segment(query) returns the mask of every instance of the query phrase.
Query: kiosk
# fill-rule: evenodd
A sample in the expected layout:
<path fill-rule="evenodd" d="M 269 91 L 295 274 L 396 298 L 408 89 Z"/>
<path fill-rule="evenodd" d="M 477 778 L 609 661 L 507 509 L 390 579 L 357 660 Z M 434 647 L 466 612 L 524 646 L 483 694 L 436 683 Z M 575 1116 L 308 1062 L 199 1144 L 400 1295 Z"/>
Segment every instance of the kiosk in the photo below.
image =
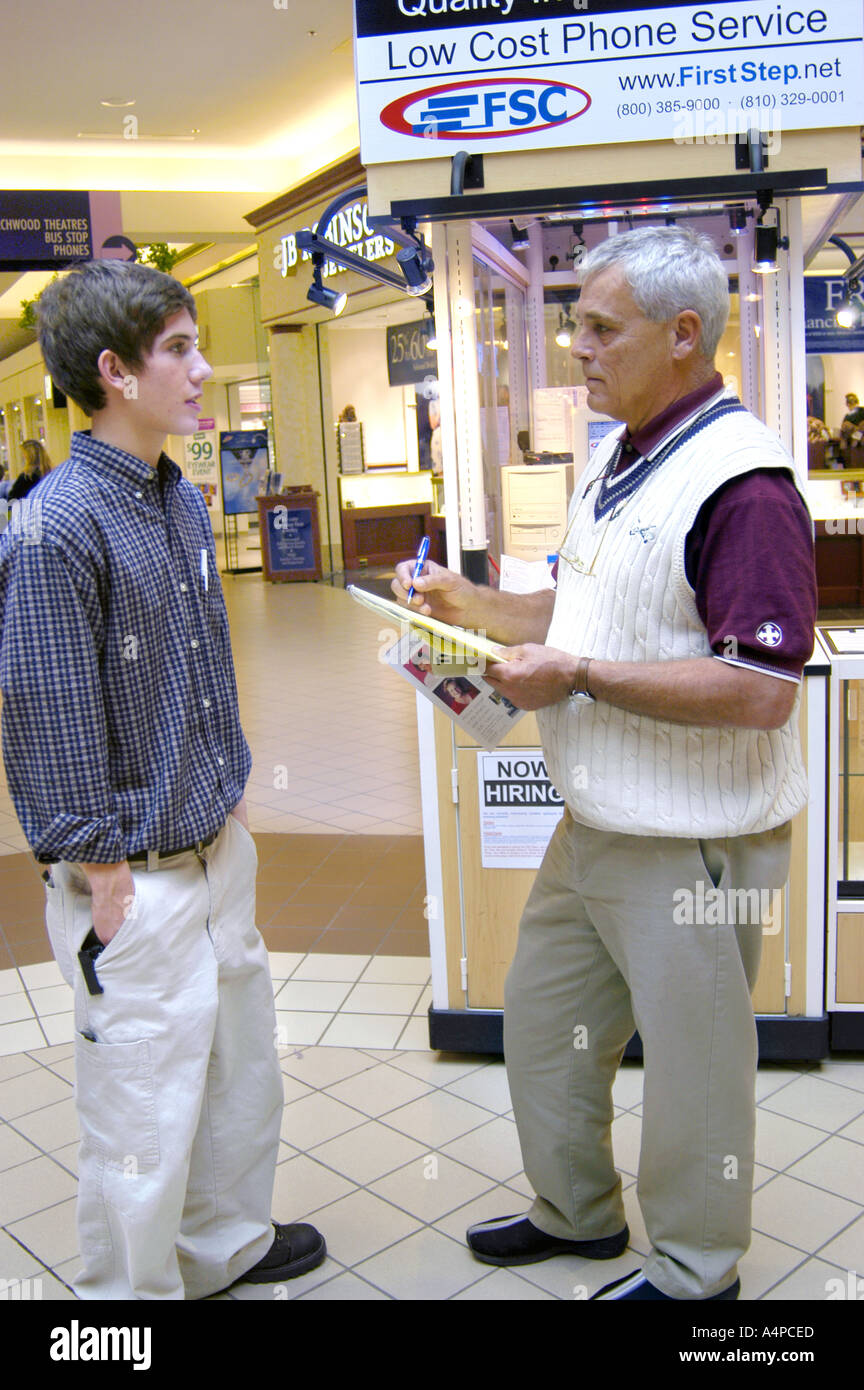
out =
<path fill-rule="evenodd" d="M 755 29 L 740 5 L 720 3 L 709 11 L 685 4 L 661 12 L 599 4 L 589 14 L 559 13 L 515 0 L 509 10 L 435 14 L 356 2 L 356 51 L 362 149 L 372 213 L 431 222 L 448 557 L 474 580 L 494 575 L 506 537 L 513 536 L 512 488 L 503 482 L 535 443 L 541 392 L 579 385 L 561 343 L 577 296 L 575 266 L 599 239 L 645 222 L 679 222 L 709 234 L 727 268 L 733 312 L 716 363 L 745 404 L 782 438 L 806 483 L 807 447 L 803 276 L 806 257 L 823 244 L 853 195 L 861 193 L 862 39 L 847 33 L 848 8 L 830 0 L 802 17 L 793 63 L 780 9 L 758 6 L 764 27 L 754 55 Z M 500 1049 L 503 985 L 533 869 L 483 867 L 478 796 L 478 749 L 417 697 L 433 987 L 429 1035 L 434 1048 L 479 1051 Z M 800 714 L 811 801 L 793 823 L 792 867 L 780 921 L 765 934 L 762 967 L 754 998 L 762 1057 L 819 1058 L 830 1048 L 828 1008 L 838 997 L 833 983 L 826 999 L 826 804 L 835 794 L 837 756 L 827 757 L 826 731 L 832 655 L 820 639 L 806 673 Z M 861 958 L 856 898 L 832 940 L 856 992 Z M 535 720 L 527 716 L 508 739 L 528 767 L 541 756 Z"/>

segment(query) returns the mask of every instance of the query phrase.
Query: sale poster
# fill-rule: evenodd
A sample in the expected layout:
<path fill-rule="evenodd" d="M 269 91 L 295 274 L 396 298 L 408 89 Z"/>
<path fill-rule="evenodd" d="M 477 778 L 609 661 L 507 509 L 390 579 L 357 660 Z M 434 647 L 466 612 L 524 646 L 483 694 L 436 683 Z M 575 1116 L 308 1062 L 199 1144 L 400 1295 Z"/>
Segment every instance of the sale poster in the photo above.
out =
<path fill-rule="evenodd" d="M 218 432 L 214 430 L 199 430 L 184 440 L 184 475 L 201 491 L 208 509 L 215 512 L 220 508 L 218 449 Z"/>

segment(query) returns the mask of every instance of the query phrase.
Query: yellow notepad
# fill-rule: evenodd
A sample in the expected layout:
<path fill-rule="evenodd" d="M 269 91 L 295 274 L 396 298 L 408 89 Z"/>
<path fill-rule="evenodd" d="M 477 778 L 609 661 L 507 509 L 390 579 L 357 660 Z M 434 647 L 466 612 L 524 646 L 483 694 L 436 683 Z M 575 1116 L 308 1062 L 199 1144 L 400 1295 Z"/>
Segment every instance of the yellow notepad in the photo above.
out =
<path fill-rule="evenodd" d="M 451 648 L 481 655 L 491 662 L 503 662 L 509 659 L 503 655 L 500 646 L 471 631 L 444 622 L 363 590 L 350 584 L 346 590 L 351 597 L 380 616 L 392 621 L 397 621 L 425 633 L 431 633 L 451 644 Z M 442 654 L 449 654 L 442 648 Z"/>

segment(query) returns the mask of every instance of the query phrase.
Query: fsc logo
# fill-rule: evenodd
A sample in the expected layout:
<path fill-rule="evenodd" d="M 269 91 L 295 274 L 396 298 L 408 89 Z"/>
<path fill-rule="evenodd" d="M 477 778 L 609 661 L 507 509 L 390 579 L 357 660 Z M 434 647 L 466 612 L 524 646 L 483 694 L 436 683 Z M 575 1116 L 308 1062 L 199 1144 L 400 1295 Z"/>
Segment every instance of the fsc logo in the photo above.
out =
<path fill-rule="evenodd" d="M 587 92 L 570 84 L 514 77 L 479 79 L 429 87 L 403 95 L 386 106 L 380 116 L 382 124 L 395 133 L 429 139 L 460 140 L 505 137 L 539 131 L 562 125 L 583 115 L 591 106 L 591 98 Z"/>

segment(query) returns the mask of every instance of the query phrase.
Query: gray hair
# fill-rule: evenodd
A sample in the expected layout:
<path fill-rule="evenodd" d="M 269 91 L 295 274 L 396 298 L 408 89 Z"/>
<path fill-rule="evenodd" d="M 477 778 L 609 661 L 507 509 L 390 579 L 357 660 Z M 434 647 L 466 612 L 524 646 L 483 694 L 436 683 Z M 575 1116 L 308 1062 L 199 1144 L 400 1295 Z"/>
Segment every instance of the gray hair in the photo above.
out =
<path fill-rule="evenodd" d="M 697 312 L 702 324 L 700 351 L 711 362 L 729 315 L 729 295 L 727 275 L 710 239 L 685 227 L 662 227 L 650 226 L 629 231 L 604 240 L 586 256 L 579 267 L 580 284 L 584 287 L 595 275 L 615 264 L 620 265 L 637 307 L 651 321 L 666 322 L 685 310 Z"/>

